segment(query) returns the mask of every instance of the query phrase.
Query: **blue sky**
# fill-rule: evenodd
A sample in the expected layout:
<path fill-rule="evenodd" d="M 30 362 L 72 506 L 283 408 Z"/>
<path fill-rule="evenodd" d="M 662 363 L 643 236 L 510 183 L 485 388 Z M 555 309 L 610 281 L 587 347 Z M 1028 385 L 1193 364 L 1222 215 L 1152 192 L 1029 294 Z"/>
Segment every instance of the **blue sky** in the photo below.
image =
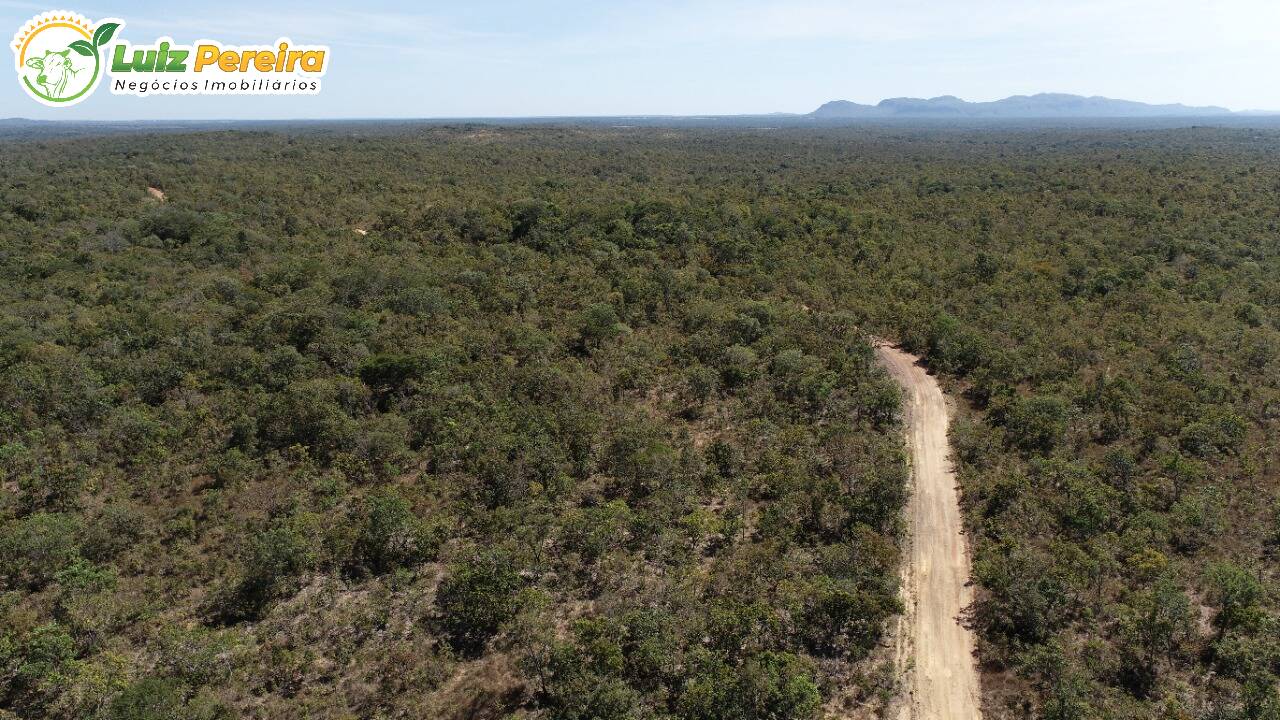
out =
<path fill-rule="evenodd" d="M 236 0 L 183 4 L 129 0 L 89 0 L 51 5 L 0 0 L 0 32 L 6 40 L 29 17 L 44 10 L 69 9 L 93 19 L 115 15 L 127 21 L 121 37 L 140 44 L 166 34 L 183 43 L 206 37 L 229 43 L 264 44 L 286 35 L 296 43 L 328 44 L 333 52 L 321 95 L 314 97 L 114 97 L 104 87 L 75 108 L 48 109 L 23 95 L 13 75 L 0 82 L 0 116 L 89 119 L 430 117 L 807 112 L 830 98 L 874 102 L 884 97 L 952 94 L 975 101 L 1047 90 L 1148 101 L 1222 105 L 1236 109 L 1280 109 L 1280 3 L 1273 0 L 848 0 L 710 0 L 703 2 L 572 0 L 505 2 L 366 2 L 358 4 L 280 0 Z"/>

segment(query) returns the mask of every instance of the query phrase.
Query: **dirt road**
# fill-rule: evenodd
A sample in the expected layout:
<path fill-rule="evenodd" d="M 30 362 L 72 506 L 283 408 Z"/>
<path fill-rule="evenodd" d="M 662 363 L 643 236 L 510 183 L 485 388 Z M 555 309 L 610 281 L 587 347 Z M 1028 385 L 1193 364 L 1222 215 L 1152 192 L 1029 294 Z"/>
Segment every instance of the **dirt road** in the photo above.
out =
<path fill-rule="evenodd" d="M 976 720 L 981 719 L 979 685 L 974 656 L 974 638 L 958 619 L 963 609 L 973 600 L 969 581 L 969 555 L 961 519 L 955 478 L 949 458 L 948 410 L 944 396 L 934 378 L 918 365 L 915 357 L 884 343 L 877 343 L 877 357 L 904 390 L 904 409 L 913 470 L 913 493 L 907 510 L 911 541 L 903 573 L 904 614 L 898 637 L 899 668 L 907 675 L 898 720 Z"/>

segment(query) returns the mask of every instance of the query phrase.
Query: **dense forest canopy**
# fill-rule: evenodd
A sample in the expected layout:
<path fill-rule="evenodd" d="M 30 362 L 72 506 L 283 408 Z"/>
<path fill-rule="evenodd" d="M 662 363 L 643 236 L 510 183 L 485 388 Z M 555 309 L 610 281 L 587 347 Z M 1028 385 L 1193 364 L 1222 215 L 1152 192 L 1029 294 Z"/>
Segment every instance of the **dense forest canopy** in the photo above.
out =
<path fill-rule="evenodd" d="M 1280 202 L 1280 132 L 1239 129 L 740 129 L 364 125 L 0 141 L 0 718 L 131 718 L 806 718 L 874 713 L 897 688 L 882 647 L 895 613 L 907 478 L 896 387 L 875 364 L 870 337 L 888 337 L 923 355 L 958 398 L 952 431 L 979 594 L 968 621 L 978 630 L 988 717 L 1280 719 Z"/>

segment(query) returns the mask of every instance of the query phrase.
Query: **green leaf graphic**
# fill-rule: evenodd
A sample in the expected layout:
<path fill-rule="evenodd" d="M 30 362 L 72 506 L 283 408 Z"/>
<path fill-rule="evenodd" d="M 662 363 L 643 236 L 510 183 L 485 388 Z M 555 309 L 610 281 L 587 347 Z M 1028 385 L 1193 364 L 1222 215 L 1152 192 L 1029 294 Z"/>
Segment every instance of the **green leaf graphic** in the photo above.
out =
<path fill-rule="evenodd" d="M 76 40 L 69 45 L 70 48 L 74 50 L 79 54 L 83 56 L 92 56 L 94 53 L 94 47 L 84 40 Z"/>
<path fill-rule="evenodd" d="M 109 42 L 115 32 L 119 27 L 119 23 L 103 23 L 96 28 L 93 38 L 94 45 L 98 46 L 102 46 Z"/>

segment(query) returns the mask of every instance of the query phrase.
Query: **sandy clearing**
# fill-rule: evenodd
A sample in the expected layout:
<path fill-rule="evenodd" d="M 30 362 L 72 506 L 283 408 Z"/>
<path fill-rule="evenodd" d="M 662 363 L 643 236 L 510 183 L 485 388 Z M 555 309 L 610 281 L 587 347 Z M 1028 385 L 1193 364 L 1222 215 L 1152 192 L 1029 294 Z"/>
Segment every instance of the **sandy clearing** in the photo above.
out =
<path fill-rule="evenodd" d="M 147 192 L 150 197 L 161 202 L 166 201 L 166 194 L 158 188 L 151 186 L 147 187 Z"/>
<path fill-rule="evenodd" d="M 961 624 L 960 614 L 973 600 L 969 584 L 969 553 L 961 519 L 956 481 L 949 458 L 947 401 L 935 379 L 920 366 L 915 357 L 881 341 L 875 348 L 881 363 L 904 390 L 904 410 L 913 471 L 913 490 L 907 511 L 911 539 L 903 574 L 903 600 L 906 607 L 896 645 L 899 653 L 898 666 L 904 677 L 905 697 L 901 699 L 897 720 L 977 720 L 981 719 L 979 684 L 974 657 L 974 640 L 971 632 Z"/>

